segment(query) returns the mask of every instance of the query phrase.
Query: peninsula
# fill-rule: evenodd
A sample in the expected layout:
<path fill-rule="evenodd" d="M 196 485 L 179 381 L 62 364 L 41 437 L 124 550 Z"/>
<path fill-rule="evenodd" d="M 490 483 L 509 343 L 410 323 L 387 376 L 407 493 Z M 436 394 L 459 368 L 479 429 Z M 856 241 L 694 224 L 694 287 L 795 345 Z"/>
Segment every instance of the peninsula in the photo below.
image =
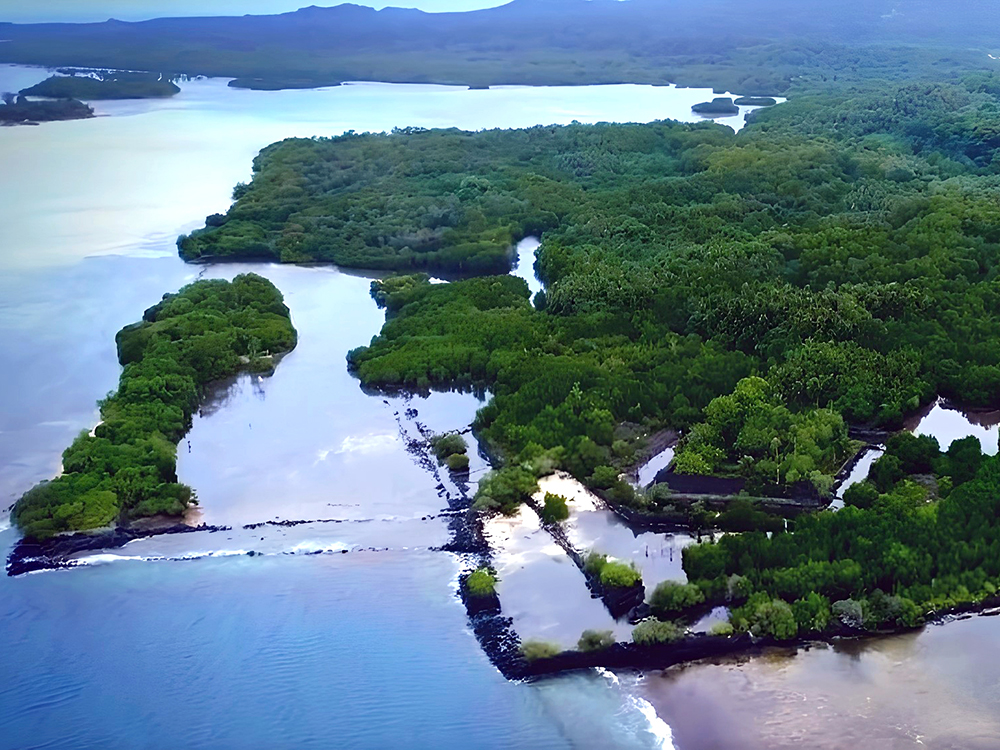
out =
<path fill-rule="evenodd" d="M 12 94 L 5 94 L 0 109 L 0 125 L 12 125 L 35 124 L 43 122 L 84 119 L 94 117 L 94 110 L 83 102 L 71 99 L 63 99 L 56 101 L 33 101 L 22 96 L 18 97 Z"/>
<path fill-rule="evenodd" d="M 12 519 L 29 539 L 45 539 L 61 532 L 97 528 L 150 516 L 181 516 L 196 499 L 191 488 L 176 481 L 176 443 L 187 431 L 207 385 L 242 371 L 269 372 L 280 356 L 294 348 L 297 337 L 280 293 L 268 280 L 254 274 L 240 274 L 233 281 L 201 280 L 167 296 L 144 313 L 142 321 L 121 329 L 116 338 L 119 361 L 123 367 L 118 390 L 100 402 L 101 421 L 93 431 L 81 433 L 63 455 L 61 475 L 30 490 L 13 506 Z"/>
<path fill-rule="evenodd" d="M 74 75 L 55 75 L 20 92 L 21 96 L 41 97 L 57 99 L 74 99 L 88 101 L 101 100 L 162 98 L 175 96 L 181 89 L 173 82 L 152 74 L 140 74 L 114 73 L 116 74 Z"/>

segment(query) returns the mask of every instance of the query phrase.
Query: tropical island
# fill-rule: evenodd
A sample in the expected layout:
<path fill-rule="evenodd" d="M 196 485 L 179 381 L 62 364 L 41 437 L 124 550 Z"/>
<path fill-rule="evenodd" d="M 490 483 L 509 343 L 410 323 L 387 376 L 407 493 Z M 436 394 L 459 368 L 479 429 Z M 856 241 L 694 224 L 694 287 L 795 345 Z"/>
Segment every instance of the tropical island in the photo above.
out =
<path fill-rule="evenodd" d="M 698 103 L 692 106 L 692 111 L 697 114 L 713 117 L 729 116 L 739 114 L 739 108 L 731 97 L 718 97 L 709 102 Z M 752 100 L 764 100 L 754 97 L 748 97 Z M 747 97 L 740 97 L 746 101 Z M 773 103 L 773 99 L 768 98 Z"/>
<path fill-rule="evenodd" d="M 72 99 L 88 101 L 102 100 L 162 98 L 174 96 L 181 91 L 176 84 L 157 75 L 150 74 L 115 72 L 116 73 L 96 73 L 77 75 L 54 75 L 43 81 L 20 92 L 21 96 L 42 97 L 56 99 Z"/>
<path fill-rule="evenodd" d="M 178 482 L 176 471 L 176 444 L 191 426 L 191 420 L 209 384 L 245 371 L 269 372 L 281 356 L 295 347 L 296 333 L 280 293 L 268 280 L 254 274 L 240 274 L 232 281 L 202 280 L 189 285 L 145 311 L 142 321 L 123 328 L 116 337 L 119 363 L 123 366 L 118 389 L 100 402 L 101 421 L 92 431 L 81 433 L 63 455 L 61 474 L 30 489 L 14 506 L 11 517 L 28 539 L 43 540 L 66 531 L 93 529 L 153 516 L 180 517 L 197 501 L 191 488 Z"/>

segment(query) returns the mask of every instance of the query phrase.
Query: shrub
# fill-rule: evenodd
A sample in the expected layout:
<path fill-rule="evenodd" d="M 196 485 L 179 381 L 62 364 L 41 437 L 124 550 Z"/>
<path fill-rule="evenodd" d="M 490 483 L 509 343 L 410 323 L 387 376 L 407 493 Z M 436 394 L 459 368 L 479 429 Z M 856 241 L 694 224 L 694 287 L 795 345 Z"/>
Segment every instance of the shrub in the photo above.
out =
<path fill-rule="evenodd" d="M 617 480 L 610 488 L 609 493 L 612 501 L 619 504 L 626 505 L 633 505 L 637 497 L 637 493 L 631 484 L 623 480 Z"/>
<path fill-rule="evenodd" d="M 825 630 L 831 618 L 830 603 L 827 598 L 815 592 L 810 592 L 808 595 L 795 601 L 791 606 L 800 632 L 821 631 Z"/>
<path fill-rule="evenodd" d="M 610 489 L 618 480 L 618 471 L 610 466 L 602 465 L 595 468 L 587 483 L 599 489 Z"/>
<path fill-rule="evenodd" d="M 457 454 L 463 454 L 467 453 L 468 447 L 466 442 L 462 435 L 455 433 L 448 433 L 441 435 L 437 435 L 431 438 L 430 442 L 433 450 L 438 460 L 443 461 L 450 456 Z"/>
<path fill-rule="evenodd" d="M 495 586 L 497 582 L 497 578 L 489 568 L 481 567 L 469 575 L 465 582 L 466 591 L 472 596 L 481 598 L 490 597 L 495 594 Z"/>
<path fill-rule="evenodd" d="M 650 645 L 674 643 L 682 638 L 685 633 L 684 629 L 672 622 L 647 619 L 637 625 L 632 632 L 632 641 L 639 645 Z"/>
<path fill-rule="evenodd" d="M 521 646 L 521 652 L 525 659 L 529 661 L 535 661 L 541 659 L 551 658 L 561 653 L 561 649 L 556 645 L 549 642 L 533 640 L 529 640 L 524 642 Z"/>
<path fill-rule="evenodd" d="M 718 527 L 725 531 L 737 532 L 754 531 L 765 531 L 778 532 L 784 529 L 784 520 L 780 517 L 771 515 L 754 507 L 750 501 L 744 498 L 738 498 L 733 500 L 725 511 L 720 514 L 717 520 Z"/>
<path fill-rule="evenodd" d="M 862 481 L 854 484 L 847 488 L 843 495 L 844 504 L 862 509 L 866 509 L 871 508 L 879 496 L 878 491 L 873 484 L 867 481 Z"/>
<path fill-rule="evenodd" d="M 534 475 L 519 466 L 501 468 L 489 473 L 480 480 L 475 498 L 474 509 L 487 511 L 496 510 L 508 515 L 516 513 L 520 505 L 529 498 L 537 489 L 537 481 Z"/>
<path fill-rule="evenodd" d="M 600 572 L 600 581 L 603 586 L 613 588 L 629 588 L 641 581 L 641 575 L 634 565 L 617 562 L 606 562 Z"/>
<path fill-rule="evenodd" d="M 599 576 L 601 571 L 608 561 L 608 559 L 606 555 L 591 551 L 585 559 L 584 566 L 585 571 L 589 574 Z"/>
<path fill-rule="evenodd" d="M 591 652 L 604 650 L 614 645 L 615 641 L 612 631 L 608 630 L 598 631 L 588 629 L 583 632 L 577 644 L 577 650 L 584 652 Z"/>
<path fill-rule="evenodd" d="M 546 493 L 544 500 L 544 505 L 541 514 L 542 522 L 549 523 L 554 523 L 565 520 L 569 517 L 569 511 L 566 498 L 561 496 L 550 493 Z"/>
<path fill-rule="evenodd" d="M 750 630 L 753 635 L 760 637 L 772 637 L 779 640 L 786 640 L 796 637 L 798 630 L 798 625 L 790 605 L 781 599 L 773 599 L 759 604 L 751 616 L 750 625 Z"/>
<path fill-rule="evenodd" d="M 469 460 L 468 455 L 457 453 L 448 456 L 445 462 L 449 470 L 453 472 L 463 472 L 469 470 Z"/>
<path fill-rule="evenodd" d="M 693 584 L 687 584 L 667 580 L 657 585 L 650 598 L 649 602 L 652 613 L 657 617 L 677 613 L 703 602 L 705 597 L 699 587 Z"/>
<path fill-rule="evenodd" d="M 845 599 L 833 603 L 832 608 L 832 615 L 838 619 L 841 623 L 848 627 L 855 628 L 859 628 L 863 627 L 866 617 L 866 605 L 861 601 L 850 599 Z"/>
<path fill-rule="evenodd" d="M 732 625 L 728 622 L 718 622 L 709 629 L 709 634 L 713 636 L 723 636 L 727 637 L 733 635 L 734 629 Z"/>

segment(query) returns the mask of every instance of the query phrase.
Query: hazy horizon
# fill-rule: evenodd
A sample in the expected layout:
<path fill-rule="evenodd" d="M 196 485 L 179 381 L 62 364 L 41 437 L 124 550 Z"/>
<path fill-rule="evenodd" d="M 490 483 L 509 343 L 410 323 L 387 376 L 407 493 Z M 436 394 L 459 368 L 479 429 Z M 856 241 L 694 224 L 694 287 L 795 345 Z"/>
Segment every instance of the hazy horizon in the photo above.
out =
<path fill-rule="evenodd" d="M 18 4 L 14 7 L 0 8 L 0 22 L 30 23 L 49 22 L 99 22 L 113 18 L 125 21 L 135 21 L 168 16 L 229 16 L 251 14 L 269 14 L 290 12 L 310 5 L 333 6 L 341 3 L 304 0 L 56 0 L 46 0 L 42 3 Z M 391 7 L 417 8 L 430 12 L 465 11 L 502 5 L 509 0 L 399 0 L 395 2 L 368 2 L 360 0 L 355 3 L 376 8 Z"/>

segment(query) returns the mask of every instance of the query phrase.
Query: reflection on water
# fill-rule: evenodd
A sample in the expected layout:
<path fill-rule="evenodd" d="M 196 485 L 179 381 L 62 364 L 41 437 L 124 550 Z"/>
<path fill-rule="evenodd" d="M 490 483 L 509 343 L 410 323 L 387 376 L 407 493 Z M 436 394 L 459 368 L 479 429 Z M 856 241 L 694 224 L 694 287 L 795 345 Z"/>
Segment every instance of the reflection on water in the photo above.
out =
<path fill-rule="evenodd" d="M 212 524 L 243 524 L 271 520 L 308 520 L 332 516 L 358 518 L 385 515 L 417 516 L 436 513 L 449 503 L 434 487 L 448 478 L 448 471 L 416 461 L 407 451 L 411 441 L 423 440 L 419 428 L 436 432 L 467 429 L 482 401 L 472 394 L 435 393 L 427 397 L 367 396 L 346 369 L 345 352 L 368 341 L 381 324 L 384 315 L 369 298 L 369 279 L 326 268 L 244 264 L 208 267 L 206 275 L 227 277 L 250 270 L 268 276 L 283 292 L 299 335 L 298 346 L 278 364 L 272 377 L 244 376 L 225 391 L 219 408 L 203 409 L 179 451 L 178 472 L 180 480 L 198 489 L 203 521 Z M 485 467 L 483 459 L 471 451 L 471 470 L 478 471 Z M 449 483 L 449 495 L 458 496 L 458 489 Z"/>
<path fill-rule="evenodd" d="M 953 441 L 973 435 L 979 439 L 983 452 L 988 455 L 996 455 L 998 451 L 998 424 L 1000 424 L 1000 411 L 980 412 L 963 412 L 945 407 L 939 400 L 933 404 L 927 412 L 916 416 L 907 426 L 917 435 L 930 435 L 938 440 L 941 450 L 946 451 Z"/>
<path fill-rule="evenodd" d="M 540 479 L 537 499 L 541 501 L 547 491 L 567 498 L 570 516 L 563 524 L 568 540 L 574 548 L 584 554 L 593 551 L 632 563 L 641 571 L 648 594 L 660 582 L 666 580 L 687 581 L 682 566 L 682 549 L 695 540 L 686 533 L 637 532 L 632 530 L 598 497 L 570 475 L 561 473 Z"/>
<path fill-rule="evenodd" d="M 489 519 L 485 525 L 499 579 L 497 590 L 504 616 L 513 618 L 513 627 L 522 640 L 536 639 L 555 643 L 565 648 L 574 648 L 584 629 L 613 630 L 619 639 L 627 639 L 631 629 L 626 623 L 616 624 L 600 599 L 592 598 L 583 574 L 573 561 L 542 527 L 537 512 L 523 505 L 515 516 L 509 517 L 499 516 Z"/>
<path fill-rule="evenodd" d="M 994 618 L 979 617 L 912 634 L 845 644 L 839 648 L 819 646 L 793 656 L 781 651 L 739 663 L 699 664 L 649 677 L 642 687 L 643 693 L 672 727 L 678 747 L 688 750 L 776 750 L 805 747 L 834 750 L 853 747 L 890 750 L 925 748 L 995 749 L 1000 732 L 1000 695 L 995 670 L 980 668 L 985 664 L 995 664 L 1000 656 L 1000 635 Z"/>
<path fill-rule="evenodd" d="M 690 626 L 690 630 L 697 633 L 703 633 L 710 632 L 714 626 L 729 622 L 729 609 L 725 606 L 716 606 L 707 614 L 699 619 Z"/>
<path fill-rule="evenodd" d="M 534 237 L 526 237 L 516 244 L 516 252 L 517 256 L 515 265 L 512 270 L 512 274 L 524 279 L 527 283 L 533 299 L 536 294 L 544 288 L 542 283 L 537 277 L 534 270 L 534 265 L 536 257 L 536 252 L 540 245 L 538 238 Z"/>
<path fill-rule="evenodd" d="M 844 507 L 843 497 L 847 489 L 851 486 L 866 479 L 873 463 L 884 453 L 884 449 L 880 447 L 868 447 L 861 458 L 857 461 L 849 474 L 837 488 L 834 498 L 829 507 L 836 510 Z"/>
<path fill-rule="evenodd" d="M 649 486 L 656 478 L 660 471 L 667 468 L 673 460 L 675 451 L 674 447 L 668 447 L 651 458 L 638 469 L 637 475 L 638 479 L 637 483 L 639 487 L 644 488 Z"/>

